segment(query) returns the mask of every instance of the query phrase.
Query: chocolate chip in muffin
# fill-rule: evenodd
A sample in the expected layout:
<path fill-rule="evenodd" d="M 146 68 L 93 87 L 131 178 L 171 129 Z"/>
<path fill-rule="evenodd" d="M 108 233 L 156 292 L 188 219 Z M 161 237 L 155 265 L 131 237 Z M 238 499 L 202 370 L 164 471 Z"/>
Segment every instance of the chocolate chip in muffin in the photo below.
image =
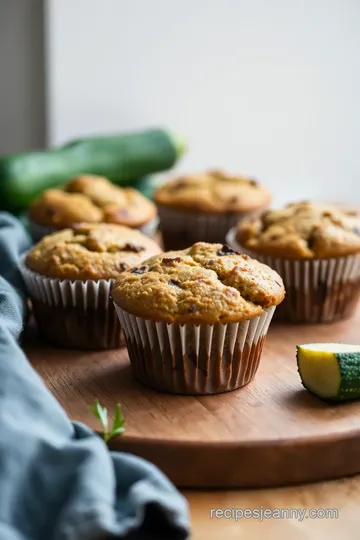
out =
<path fill-rule="evenodd" d="M 167 281 L 169 282 L 167 283 L 171 286 L 172 286 L 176 287 L 181 288 L 181 284 L 180 282 L 176 280 L 171 279 Z"/>
<path fill-rule="evenodd" d="M 142 246 L 132 243 L 126 243 L 123 248 L 123 251 L 129 251 L 133 252 L 138 253 L 144 250 L 145 248 Z"/>
<path fill-rule="evenodd" d="M 171 187 L 171 191 L 177 191 L 181 189 L 187 185 L 187 182 L 184 180 L 179 180 L 178 182 L 173 184 Z"/>
<path fill-rule="evenodd" d="M 271 215 L 271 211 L 267 210 L 261 214 L 260 218 L 259 218 L 255 216 L 251 219 L 250 217 L 248 221 L 250 222 L 250 221 L 254 224 L 258 223 L 258 233 L 262 233 L 266 231 L 269 225 L 268 221 L 268 217 Z"/>
<path fill-rule="evenodd" d="M 187 310 L 188 313 L 193 313 L 197 310 L 196 309 L 195 305 L 190 305 Z"/>
<path fill-rule="evenodd" d="M 309 236 L 307 240 L 307 245 L 310 250 L 313 250 L 315 245 L 316 235 L 317 230 L 318 229 L 314 228 Z"/>
<path fill-rule="evenodd" d="M 236 196 L 232 196 L 229 200 L 229 202 L 228 200 L 229 204 L 235 204 L 237 203 L 239 199 L 238 196 L 234 195 Z"/>
<path fill-rule="evenodd" d="M 128 269 L 129 267 L 126 263 L 122 262 L 120 262 L 119 267 L 121 271 L 124 271 Z"/>
<path fill-rule="evenodd" d="M 162 263 L 165 265 L 174 265 L 172 264 L 177 263 L 181 262 L 181 258 L 180 257 L 176 257 L 174 258 L 164 258 L 162 259 Z"/>
<path fill-rule="evenodd" d="M 217 255 L 222 256 L 234 254 L 238 255 L 242 253 L 233 249 L 233 248 L 226 244 L 223 244 L 222 248 L 217 251 Z"/>
<path fill-rule="evenodd" d="M 258 181 L 254 179 L 250 179 L 249 181 L 250 185 L 254 186 L 254 187 L 259 185 Z"/>
<path fill-rule="evenodd" d="M 50 217 L 54 216 L 56 213 L 56 209 L 53 207 L 50 206 L 46 208 L 46 214 Z"/>
<path fill-rule="evenodd" d="M 142 266 L 138 268 L 133 268 L 130 272 L 134 274 L 138 274 L 140 275 L 145 273 L 147 269 L 147 267 L 146 266 Z"/>

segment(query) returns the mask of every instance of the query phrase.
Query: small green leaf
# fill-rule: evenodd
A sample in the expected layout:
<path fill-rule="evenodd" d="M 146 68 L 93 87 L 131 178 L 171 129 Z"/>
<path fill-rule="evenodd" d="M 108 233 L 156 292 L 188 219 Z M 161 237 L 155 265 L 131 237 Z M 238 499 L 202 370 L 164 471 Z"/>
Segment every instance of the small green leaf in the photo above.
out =
<path fill-rule="evenodd" d="M 121 407 L 120 403 L 116 405 L 115 412 L 113 418 L 113 423 L 112 428 L 110 432 L 108 430 L 108 412 L 106 408 L 102 406 L 97 399 L 94 406 L 90 409 L 93 414 L 99 419 L 103 427 L 103 438 L 106 443 L 113 437 L 120 435 L 125 432 L 125 418 L 122 414 Z"/>
<path fill-rule="evenodd" d="M 115 409 L 115 413 L 113 419 L 112 431 L 113 431 L 119 427 L 121 427 L 124 425 L 125 421 L 125 419 L 122 414 L 121 405 L 119 404 L 117 404 Z"/>
<path fill-rule="evenodd" d="M 99 419 L 104 429 L 104 431 L 107 431 L 108 423 L 107 410 L 106 408 L 101 406 L 99 400 L 95 400 L 95 405 L 91 408 L 91 412 Z"/>
<path fill-rule="evenodd" d="M 110 433 L 110 436 L 113 437 L 121 434 L 125 432 L 126 431 L 125 427 L 121 427 L 123 426 L 119 427 L 114 430 Z"/>
<path fill-rule="evenodd" d="M 125 428 L 123 427 L 119 427 L 109 433 L 105 433 L 104 435 L 104 439 L 106 443 L 107 442 L 114 437 L 120 435 L 125 432 Z"/>

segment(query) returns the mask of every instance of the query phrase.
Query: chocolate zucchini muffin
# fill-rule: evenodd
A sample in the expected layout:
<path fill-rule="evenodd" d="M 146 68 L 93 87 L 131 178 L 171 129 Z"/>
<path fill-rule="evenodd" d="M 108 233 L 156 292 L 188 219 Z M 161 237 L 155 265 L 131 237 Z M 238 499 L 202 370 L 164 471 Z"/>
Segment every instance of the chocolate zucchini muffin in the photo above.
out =
<path fill-rule="evenodd" d="M 134 188 L 129 187 L 121 188 L 114 185 L 104 177 L 97 176 L 83 175 L 70 180 L 62 189 L 48 189 L 32 203 L 28 212 L 30 224 L 34 239 L 38 240 L 45 234 L 70 227 L 77 223 L 99 223 L 103 222 L 124 225 L 132 228 L 145 229 L 155 220 L 157 214 L 155 205 Z"/>
<path fill-rule="evenodd" d="M 154 256 L 120 275 L 112 288 L 112 295 L 125 335 L 130 358 L 136 376 L 147 385 L 170 392 L 188 394 L 210 394 L 232 390 L 246 384 L 253 379 L 257 370 L 264 341 L 275 307 L 283 300 L 285 292 L 282 280 L 275 271 L 242 253 L 235 251 L 227 245 L 198 242 L 188 249 L 168 252 Z"/>
<path fill-rule="evenodd" d="M 282 209 L 268 211 L 254 220 L 246 220 L 238 225 L 232 245 L 236 248 L 244 248 L 248 253 L 276 269 L 283 277 L 287 293 L 286 299 L 277 313 L 277 318 L 294 322 L 330 322 L 350 316 L 356 306 L 360 292 L 360 215 L 352 211 L 344 211 L 338 208 L 309 202 L 290 203 Z"/>
<path fill-rule="evenodd" d="M 255 215 L 267 207 L 271 198 L 270 194 L 266 188 L 253 179 L 228 173 L 220 170 L 212 170 L 204 173 L 182 176 L 171 181 L 162 186 L 155 192 L 154 197 L 158 207 L 165 249 L 180 249 L 196 241 L 223 242 L 227 231 L 241 219 L 250 215 Z"/>
<path fill-rule="evenodd" d="M 84 349 L 103 349 L 120 347 L 121 342 L 120 326 L 110 297 L 110 288 L 115 279 L 122 272 L 152 255 L 160 253 L 160 248 L 155 242 L 138 231 L 123 226 L 108 224 L 80 224 L 72 229 L 66 229 L 45 237 L 29 251 L 20 267 L 25 282 L 32 302 L 34 313 L 41 335 L 57 346 Z"/>

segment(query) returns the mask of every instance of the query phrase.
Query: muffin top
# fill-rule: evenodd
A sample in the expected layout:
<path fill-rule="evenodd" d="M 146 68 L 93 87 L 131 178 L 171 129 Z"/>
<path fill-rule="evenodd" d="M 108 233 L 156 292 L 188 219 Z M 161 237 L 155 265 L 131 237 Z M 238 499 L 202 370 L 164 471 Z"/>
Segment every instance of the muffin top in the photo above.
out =
<path fill-rule="evenodd" d="M 236 235 L 237 242 L 246 249 L 255 253 L 282 258 L 305 259 L 338 257 L 360 252 L 360 214 L 353 211 L 346 211 L 326 205 L 310 203 L 308 201 L 289 204 L 282 209 L 268 211 L 258 218 L 252 220 L 247 219 L 239 224 Z"/>
<path fill-rule="evenodd" d="M 247 212 L 256 210 L 269 204 L 271 197 L 267 189 L 253 179 L 232 174 L 219 170 L 213 170 L 204 173 L 184 176 L 174 179 L 161 187 L 154 193 L 154 199 L 158 204 L 184 210 L 217 213 Z"/>
<path fill-rule="evenodd" d="M 127 312 L 142 318 L 168 322 L 206 324 L 237 322 L 261 315 L 265 309 L 278 304 L 283 300 L 285 294 L 282 279 L 275 271 L 242 253 L 235 251 L 227 245 L 199 242 L 184 250 L 167 252 L 154 256 L 132 269 L 121 274 L 114 284 L 112 294 L 114 301 Z"/>
<path fill-rule="evenodd" d="M 30 250 L 26 257 L 25 262 L 28 268 L 45 276 L 61 279 L 78 280 L 95 280 L 116 278 L 121 272 L 138 264 L 143 260 L 161 252 L 160 247 L 153 241 L 138 231 L 123 226 L 111 224 L 80 224 L 71 229 L 66 229 L 46 236 Z"/>
<path fill-rule="evenodd" d="M 156 216 L 156 208 L 154 204 L 135 189 L 130 187 L 121 188 L 114 185 L 104 177 L 97 176 L 83 175 L 70 180 L 62 189 L 48 189 L 30 205 L 29 212 L 30 219 L 41 225 L 60 229 L 72 226 L 76 223 L 88 222 L 103 222 L 114 223 L 131 227 L 139 227 L 148 222 Z"/>

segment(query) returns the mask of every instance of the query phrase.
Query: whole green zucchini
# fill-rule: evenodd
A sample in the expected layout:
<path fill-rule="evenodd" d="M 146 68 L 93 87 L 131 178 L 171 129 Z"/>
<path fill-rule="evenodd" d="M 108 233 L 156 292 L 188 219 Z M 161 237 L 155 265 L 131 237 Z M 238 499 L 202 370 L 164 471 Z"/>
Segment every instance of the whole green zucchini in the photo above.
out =
<path fill-rule="evenodd" d="M 159 129 L 136 133 L 127 133 L 114 136 L 92 137 L 76 140 L 56 149 L 0 157 L 0 209 L 15 212 L 20 212 L 26 209 L 33 199 L 46 189 L 63 185 L 72 177 L 85 173 L 105 176 L 115 183 L 121 185 L 133 184 L 138 179 L 152 173 L 166 170 L 172 167 L 184 151 L 185 146 L 183 141 L 168 131 Z"/>

